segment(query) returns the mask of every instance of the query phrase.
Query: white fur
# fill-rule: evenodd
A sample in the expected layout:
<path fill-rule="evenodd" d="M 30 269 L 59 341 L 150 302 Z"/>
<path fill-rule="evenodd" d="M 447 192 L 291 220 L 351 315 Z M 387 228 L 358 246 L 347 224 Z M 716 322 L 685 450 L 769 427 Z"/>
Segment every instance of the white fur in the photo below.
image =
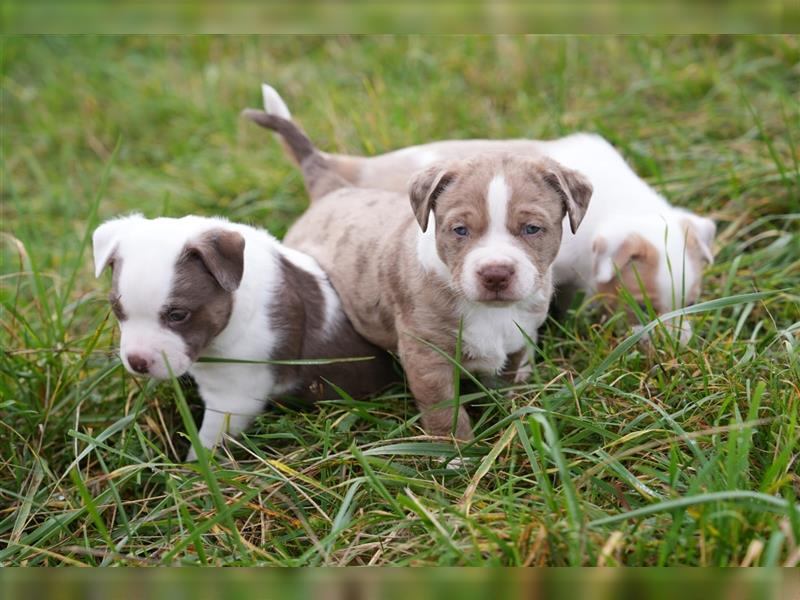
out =
<path fill-rule="evenodd" d="M 262 83 L 262 95 L 265 113 L 276 115 L 285 119 L 291 119 L 291 114 L 286 104 L 275 88 L 265 83 Z"/>
<path fill-rule="evenodd" d="M 680 307 L 697 299 L 688 296 L 702 276 L 701 269 L 686 256 L 685 241 L 686 237 L 685 222 L 690 221 L 708 261 L 712 258 L 711 246 L 715 230 L 714 221 L 674 207 L 638 177 L 617 151 L 599 135 L 576 134 L 558 140 L 540 143 L 544 153 L 567 166 L 580 171 L 590 179 L 594 190 L 589 207 L 578 231 L 573 236 L 565 220 L 562 244 L 554 265 L 556 285 L 572 285 L 592 294 L 596 293 L 598 283 L 609 280 L 614 273 L 613 255 L 627 237 L 634 232 L 641 235 L 662 252 L 658 272 L 659 302 L 668 309 Z M 599 254 L 593 251 L 594 241 L 600 236 L 607 242 L 605 253 Z"/>
<path fill-rule="evenodd" d="M 439 157 L 437 153 L 429 150 L 423 149 L 415 149 L 414 156 L 417 166 L 421 169 L 431 164 L 436 161 Z"/>
<path fill-rule="evenodd" d="M 125 367 L 131 372 L 127 357 L 134 352 L 152 361 L 149 374 L 160 380 L 170 375 L 161 357 L 164 353 L 175 376 L 188 372 L 194 377 L 205 406 L 205 413 L 199 435 L 204 446 L 210 448 L 219 442 L 223 432 L 236 436 L 261 412 L 270 395 L 288 391 L 293 383 L 277 388 L 273 369 L 265 364 L 191 363 L 181 337 L 161 325 L 159 317 L 171 289 L 175 263 L 186 244 L 210 229 L 221 228 L 237 231 L 245 238 L 244 271 L 240 286 L 234 293 L 233 307 L 228 324 L 202 353 L 207 357 L 262 361 L 269 360 L 283 333 L 271 326 L 270 299 L 279 294 L 282 281 L 279 259 L 282 255 L 317 278 L 325 298 L 326 329 L 331 328 L 340 317 L 339 299 L 319 265 L 307 255 L 286 248 L 265 231 L 215 218 L 189 217 L 178 219 L 163 218 L 149 220 L 136 215 L 104 223 L 96 231 L 93 239 L 96 272 L 99 276 L 111 255 L 119 257 L 118 290 L 121 304 L 127 318 L 120 323 L 121 337 L 120 354 Z M 197 455 L 191 450 L 188 461 Z"/>
<path fill-rule="evenodd" d="M 448 280 L 450 279 L 449 269 L 441 259 L 438 253 L 436 245 L 436 224 L 434 212 L 432 210 L 429 214 L 428 228 L 423 232 L 420 228 L 417 231 L 416 253 L 419 263 L 426 272 L 432 273 L 438 275 L 441 279 Z"/>
<path fill-rule="evenodd" d="M 466 368 L 480 374 L 496 374 L 504 368 L 508 356 L 527 347 L 524 332 L 535 342 L 537 329 L 545 320 L 553 289 L 551 271 L 541 275 L 508 231 L 506 221 L 511 191 L 504 177 L 500 173 L 491 180 L 487 193 L 487 199 L 490 222 L 485 238 L 465 259 L 465 281 L 460 286 L 453 280 L 448 268 L 439 256 L 436 247 L 436 226 L 434 214 L 430 212 L 428 228 L 425 232 L 418 230 L 416 252 L 419 263 L 426 272 L 436 275 L 455 287 L 460 287 L 465 297 L 458 308 L 462 323 L 463 362 Z M 515 284 L 519 300 L 501 305 L 492 305 L 473 300 L 479 295 L 477 272 L 485 264 L 504 262 L 513 264 L 516 270 Z M 520 377 L 530 372 L 529 360 L 521 364 Z"/>
<path fill-rule="evenodd" d="M 521 302 L 506 306 L 493 306 L 479 303 L 465 302 L 461 304 L 461 315 L 463 319 L 462 340 L 462 351 L 465 367 L 478 373 L 498 373 L 505 365 L 508 356 L 525 348 L 527 344 L 523 330 L 532 341 L 537 340 L 537 331 L 546 318 L 553 287 L 548 276 L 531 295 Z M 527 361 L 521 367 L 529 369 Z"/>
<path fill-rule="evenodd" d="M 511 266 L 516 272 L 506 293 L 515 300 L 525 299 L 539 284 L 539 273 L 525 252 L 508 229 L 507 222 L 508 204 L 510 200 L 511 192 L 503 174 L 499 173 L 489 183 L 486 198 L 489 220 L 487 232 L 476 246 L 465 258 L 463 290 L 468 299 L 477 300 L 482 296 L 482 289 L 479 273 L 482 269 L 491 265 Z"/>

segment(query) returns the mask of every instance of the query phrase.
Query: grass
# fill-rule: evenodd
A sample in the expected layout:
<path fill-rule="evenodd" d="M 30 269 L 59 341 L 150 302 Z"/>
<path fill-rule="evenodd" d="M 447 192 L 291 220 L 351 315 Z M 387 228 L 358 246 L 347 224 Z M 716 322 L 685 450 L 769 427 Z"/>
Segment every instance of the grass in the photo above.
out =
<path fill-rule="evenodd" d="M 343 37 L 101 37 L 3 38 L 2 43 L 2 259 L 0 307 L 0 565 L 341 565 L 794 565 L 800 560 L 800 428 L 800 165 L 800 45 L 795 37 L 451 37 L 441 38 Z M 444 441 L 421 437 L 413 407 L 402 387 L 372 401 L 343 398 L 304 412 L 278 402 L 226 451 L 185 466 L 179 459 L 193 432 L 199 401 L 191 386 L 146 383 L 127 376 L 115 354 L 117 331 L 105 299 L 109 281 L 93 280 L 88 237 L 99 220 L 136 210 L 147 215 L 217 214 L 267 227 L 279 237 L 305 206 L 301 179 L 272 138 L 237 116 L 244 106 L 258 106 L 261 81 L 274 84 L 322 148 L 368 154 L 439 138 L 520 136 L 548 138 L 579 130 L 599 131 L 614 142 L 640 174 L 677 204 L 713 216 L 719 225 L 715 264 L 708 269 L 702 303 L 687 311 L 697 335 L 686 349 L 661 340 L 650 354 L 628 339 L 619 315 L 607 318 L 588 299 L 540 332 L 538 365 L 529 383 L 504 394 L 462 386 L 462 400 L 476 408 L 477 443 L 461 451 L 471 459 L 464 471 L 443 468 L 457 450 Z"/>

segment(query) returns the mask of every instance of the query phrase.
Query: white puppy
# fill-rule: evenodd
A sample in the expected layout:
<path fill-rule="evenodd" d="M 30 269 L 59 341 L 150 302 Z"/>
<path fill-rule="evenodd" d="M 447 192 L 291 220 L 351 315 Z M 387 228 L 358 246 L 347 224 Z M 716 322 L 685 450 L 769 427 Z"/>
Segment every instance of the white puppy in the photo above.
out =
<path fill-rule="evenodd" d="M 96 277 L 108 266 L 113 270 L 110 302 L 121 329 L 120 355 L 125 368 L 132 373 L 162 379 L 189 373 L 195 379 L 206 408 L 198 437 L 207 449 L 216 446 L 224 432 L 236 436 L 260 413 L 271 395 L 288 394 L 307 400 L 337 397 L 326 383 L 330 381 L 356 397 L 375 393 L 392 380 L 393 372 L 390 357 L 358 336 L 342 311 L 339 298 L 316 261 L 304 254 L 285 247 L 265 231 L 215 218 L 196 217 L 148 219 L 135 215 L 106 222 L 94 231 L 93 244 Z M 337 358 L 367 356 L 374 359 L 359 362 L 307 365 L 196 362 L 200 356 L 255 361 Z M 192 448 L 186 460 L 197 457 Z"/>
<path fill-rule="evenodd" d="M 554 279 L 559 307 L 568 306 L 575 290 L 584 290 L 588 295 L 601 294 L 613 307 L 621 289 L 626 288 L 638 303 L 643 304 L 646 296 L 657 314 L 662 314 L 696 302 L 701 292 L 703 270 L 713 259 L 712 246 L 716 228 L 712 220 L 673 206 L 638 177 L 618 152 L 600 136 L 582 133 L 551 141 L 523 140 L 458 140 L 434 142 L 371 157 L 322 153 L 337 174 L 356 186 L 405 191 L 412 174 L 438 160 L 460 158 L 488 152 L 508 152 L 535 157 L 547 156 L 587 176 L 594 190 L 591 203 L 580 228 L 574 236 L 565 220 L 561 248 L 554 264 Z M 288 119 L 292 117 L 288 107 L 274 88 L 265 84 L 262 88 L 265 112 Z M 679 337 L 685 343 L 691 336 L 690 324 L 683 322 Z M 628 310 L 631 321 L 637 321 L 633 311 Z"/>

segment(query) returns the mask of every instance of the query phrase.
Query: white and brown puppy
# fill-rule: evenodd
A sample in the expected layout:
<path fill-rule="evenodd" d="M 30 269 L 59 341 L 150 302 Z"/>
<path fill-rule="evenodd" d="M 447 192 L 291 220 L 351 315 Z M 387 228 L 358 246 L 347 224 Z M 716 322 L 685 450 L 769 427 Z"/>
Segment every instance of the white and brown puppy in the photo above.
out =
<path fill-rule="evenodd" d="M 566 214 L 572 231 L 577 230 L 589 203 L 592 187 L 582 175 L 548 158 L 535 159 L 505 154 L 481 155 L 467 159 L 434 163 L 411 179 L 409 194 L 351 187 L 292 122 L 257 110 L 246 114 L 262 125 L 280 132 L 302 168 L 313 203 L 286 234 L 285 243 L 315 257 L 330 277 L 356 330 L 376 345 L 397 352 L 422 416 L 423 426 L 429 434 L 448 435 L 454 423 L 456 438 L 468 440 L 472 437 L 471 423 L 463 407 L 455 416 L 452 405 L 454 390 L 451 363 L 434 348 L 452 356 L 462 329 L 462 365 L 475 374 L 509 373 L 523 379 L 528 373 L 526 335 L 533 339 L 546 316 L 552 293 L 552 265 L 562 240 L 562 222 Z"/>
<path fill-rule="evenodd" d="M 162 379 L 189 373 L 195 380 L 206 409 L 198 436 L 205 447 L 214 448 L 225 432 L 233 436 L 242 432 L 263 409 L 269 398 L 285 393 L 307 400 L 337 397 L 325 381 L 332 382 L 356 397 L 375 393 L 394 379 L 391 358 L 354 332 L 326 275 L 311 257 L 285 247 L 265 231 L 221 219 L 197 217 L 147 219 L 134 215 L 105 222 L 94 231 L 93 244 L 96 277 L 108 266 L 113 271 L 110 301 L 121 330 L 120 357 L 130 373 Z M 200 356 L 250 361 L 314 359 L 372 356 L 372 360 L 346 363 L 291 365 L 196 362 Z M 192 448 L 186 460 L 197 457 Z"/>
<path fill-rule="evenodd" d="M 551 141 L 524 140 L 460 140 L 433 142 L 371 157 L 322 153 L 331 169 L 355 186 L 400 191 L 406 189 L 411 175 L 434 161 L 472 156 L 484 152 L 508 152 L 533 157 L 547 156 L 587 176 L 594 189 L 591 205 L 576 236 L 564 235 L 561 248 L 554 265 L 554 280 L 557 290 L 557 301 L 562 308 L 569 305 L 574 291 L 583 289 L 588 295 L 601 294 L 613 308 L 621 288 L 627 289 L 639 303 L 644 303 L 646 294 L 656 313 L 661 314 L 696 302 L 701 292 L 703 269 L 713 260 L 712 246 L 716 229 L 712 220 L 673 206 L 638 177 L 615 148 L 600 136 L 588 134 L 577 134 Z M 262 85 L 265 111 L 291 120 L 289 110 L 279 94 L 270 86 Z M 680 340 L 686 343 L 691 335 L 689 323 L 681 323 Z"/>

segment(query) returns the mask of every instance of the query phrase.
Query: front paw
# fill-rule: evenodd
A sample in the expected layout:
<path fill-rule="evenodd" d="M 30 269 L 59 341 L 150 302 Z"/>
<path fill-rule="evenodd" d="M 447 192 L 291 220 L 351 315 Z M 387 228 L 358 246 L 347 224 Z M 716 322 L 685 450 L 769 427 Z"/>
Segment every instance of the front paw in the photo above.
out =
<path fill-rule="evenodd" d="M 513 384 L 521 384 L 526 383 L 532 374 L 533 370 L 531 363 L 527 362 L 520 366 L 516 371 L 513 378 Z"/>
<path fill-rule="evenodd" d="M 453 409 L 425 410 L 422 415 L 422 423 L 425 430 L 429 435 L 440 436 L 444 437 L 449 436 L 453 433 Z M 463 407 L 459 407 L 455 431 L 453 435 L 457 440 L 465 442 L 471 441 L 474 437 L 469 417 L 466 411 Z"/>
<path fill-rule="evenodd" d="M 196 462 L 198 457 L 194 447 L 190 447 L 186 455 L 186 457 L 184 462 Z"/>

